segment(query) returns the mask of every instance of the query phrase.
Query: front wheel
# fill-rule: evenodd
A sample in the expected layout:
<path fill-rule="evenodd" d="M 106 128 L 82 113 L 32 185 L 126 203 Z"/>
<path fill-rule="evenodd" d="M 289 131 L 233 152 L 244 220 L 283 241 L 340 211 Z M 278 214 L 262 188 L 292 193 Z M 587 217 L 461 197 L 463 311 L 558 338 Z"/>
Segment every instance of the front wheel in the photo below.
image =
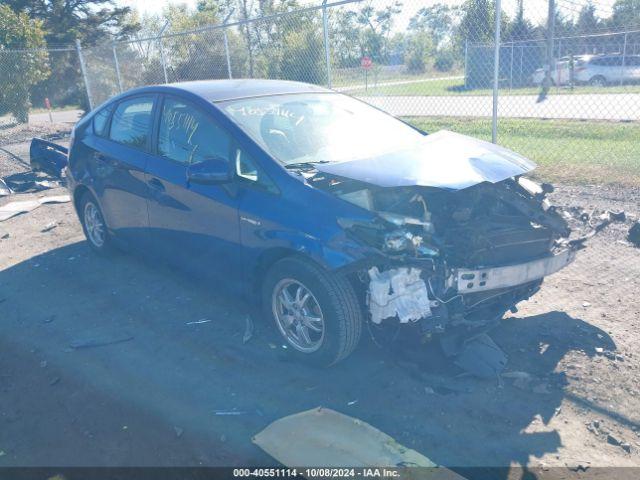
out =
<path fill-rule="evenodd" d="M 592 86 L 599 87 L 603 87 L 607 85 L 606 78 L 600 75 L 598 75 L 593 77 L 589 80 L 589 84 Z"/>
<path fill-rule="evenodd" d="M 293 257 L 280 260 L 274 264 L 267 274 L 263 283 L 262 294 L 264 314 L 273 321 L 280 335 L 296 356 L 304 361 L 320 366 L 329 366 L 346 358 L 357 346 L 361 333 L 362 315 L 357 298 L 352 286 L 346 278 L 330 273 L 307 261 Z"/>

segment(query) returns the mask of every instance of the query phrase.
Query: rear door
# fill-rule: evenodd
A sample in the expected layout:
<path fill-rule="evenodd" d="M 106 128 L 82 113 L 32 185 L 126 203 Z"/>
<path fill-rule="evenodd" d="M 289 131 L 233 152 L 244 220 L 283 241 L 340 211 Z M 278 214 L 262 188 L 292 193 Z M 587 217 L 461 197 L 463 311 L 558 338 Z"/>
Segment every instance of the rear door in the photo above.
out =
<path fill-rule="evenodd" d="M 125 98 L 114 106 L 109 123 L 103 118 L 96 117 L 97 130 L 93 140 L 93 149 L 91 161 L 93 178 L 107 224 L 116 234 L 118 238 L 134 244 L 145 244 L 148 225 L 147 201 L 148 191 L 144 174 L 145 167 L 150 158 L 151 135 L 156 96 L 150 94 Z"/>
<path fill-rule="evenodd" d="M 231 137 L 215 121 L 209 113 L 180 97 L 167 95 L 163 97 L 159 110 L 157 132 L 155 136 L 155 155 L 147 165 L 146 180 L 150 193 L 148 205 L 152 248 L 170 262 L 188 270 L 197 271 L 215 279 L 222 279 L 230 286 L 238 286 L 242 275 L 238 220 L 237 189 L 234 182 L 221 185 L 207 185 L 190 183 L 187 178 L 187 167 L 214 157 L 230 160 L 232 145 Z"/>

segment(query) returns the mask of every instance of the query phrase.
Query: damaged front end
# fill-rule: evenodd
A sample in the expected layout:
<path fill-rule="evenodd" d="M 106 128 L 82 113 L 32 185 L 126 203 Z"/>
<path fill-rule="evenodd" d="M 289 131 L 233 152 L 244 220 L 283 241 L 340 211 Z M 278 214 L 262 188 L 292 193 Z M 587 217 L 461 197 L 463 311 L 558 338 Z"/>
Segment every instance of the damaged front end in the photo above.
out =
<path fill-rule="evenodd" d="M 448 140 L 467 142 L 467 149 L 459 148 L 453 162 L 463 171 L 474 171 L 471 178 L 440 171 L 435 178 L 430 178 L 423 161 L 417 172 L 411 166 L 418 162 L 396 165 L 408 157 L 405 151 L 401 157 L 385 156 L 359 166 L 354 163 L 320 165 L 305 173 L 307 183 L 376 214 L 374 220 L 366 222 L 341 217 L 338 222 L 351 237 L 377 252 L 368 265 L 359 265 L 356 273 L 365 293 L 370 322 L 377 324 L 389 321 L 415 325 L 425 336 L 447 333 L 448 341 L 443 342 L 445 353 L 460 354 L 461 339 L 478 336 L 493 326 L 520 301 L 527 299 L 539 290 L 544 277 L 553 274 L 573 261 L 576 251 L 583 247 L 585 238 L 570 240 L 571 230 L 563 213 L 549 204 L 545 196 L 554 189 L 549 185 L 539 185 L 522 176 L 534 168 L 511 151 L 447 132 L 433 140 L 429 153 L 434 154 L 434 143 L 441 150 Z M 401 174 L 387 174 L 381 182 L 377 176 L 380 169 Z M 421 152 L 409 152 L 410 157 Z"/>
<path fill-rule="evenodd" d="M 367 302 L 371 321 L 378 324 L 387 319 L 398 319 L 400 323 L 416 323 L 424 334 L 441 333 L 449 328 L 461 326 L 474 329 L 492 325 L 520 301 L 528 298 L 537 291 L 544 277 L 557 271 L 573 261 L 576 248 L 569 243 L 570 229 L 561 215 L 546 204 L 541 196 L 532 194 L 523 187 L 524 179 L 509 179 L 493 184 L 481 184 L 455 191 L 429 187 L 369 187 L 352 191 L 357 182 L 332 179 L 330 187 L 336 195 L 376 213 L 376 222 L 354 223 L 341 219 L 342 227 L 360 241 L 378 250 L 383 261 L 378 258 L 360 278 L 367 282 Z"/>

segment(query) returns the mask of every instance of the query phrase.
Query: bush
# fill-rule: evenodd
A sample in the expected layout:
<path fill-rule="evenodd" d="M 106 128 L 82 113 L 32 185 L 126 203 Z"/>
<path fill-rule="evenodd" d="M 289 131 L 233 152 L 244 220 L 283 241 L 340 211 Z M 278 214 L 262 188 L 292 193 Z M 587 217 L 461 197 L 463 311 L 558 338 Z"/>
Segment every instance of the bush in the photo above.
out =
<path fill-rule="evenodd" d="M 425 73 L 429 56 L 432 50 L 432 44 L 430 36 L 426 32 L 420 31 L 419 32 L 413 33 L 407 40 L 404 57 L 405 67 L 408 73 L 415 74 Z"/>
<path fill-rule="evenodd" d="M 434 68 L 441 72 L 445 72 L 449 71 L 453 68 L 454 64 L 454 55 L 452 51 L 448 50 L 444 50 L 436 53 L 436 56 L 434 62 Z"/>

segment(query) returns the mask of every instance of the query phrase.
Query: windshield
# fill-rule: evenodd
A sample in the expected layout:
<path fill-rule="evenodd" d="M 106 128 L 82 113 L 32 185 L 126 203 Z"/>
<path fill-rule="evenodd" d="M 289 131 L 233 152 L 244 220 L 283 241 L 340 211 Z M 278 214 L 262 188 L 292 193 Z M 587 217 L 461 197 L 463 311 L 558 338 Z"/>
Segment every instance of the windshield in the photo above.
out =
<path fill-rule="evenodd" d="M 393 117 L 348 96 L 330 93 L 326 94 L 298 94 L 242 99 L 223 103 L 222 108 L 242 129 L 276 159 L 285 165 L 314 162 L 337 162 L 384 154 L 406 147 L 423 138 L 423 134 Z"/>

